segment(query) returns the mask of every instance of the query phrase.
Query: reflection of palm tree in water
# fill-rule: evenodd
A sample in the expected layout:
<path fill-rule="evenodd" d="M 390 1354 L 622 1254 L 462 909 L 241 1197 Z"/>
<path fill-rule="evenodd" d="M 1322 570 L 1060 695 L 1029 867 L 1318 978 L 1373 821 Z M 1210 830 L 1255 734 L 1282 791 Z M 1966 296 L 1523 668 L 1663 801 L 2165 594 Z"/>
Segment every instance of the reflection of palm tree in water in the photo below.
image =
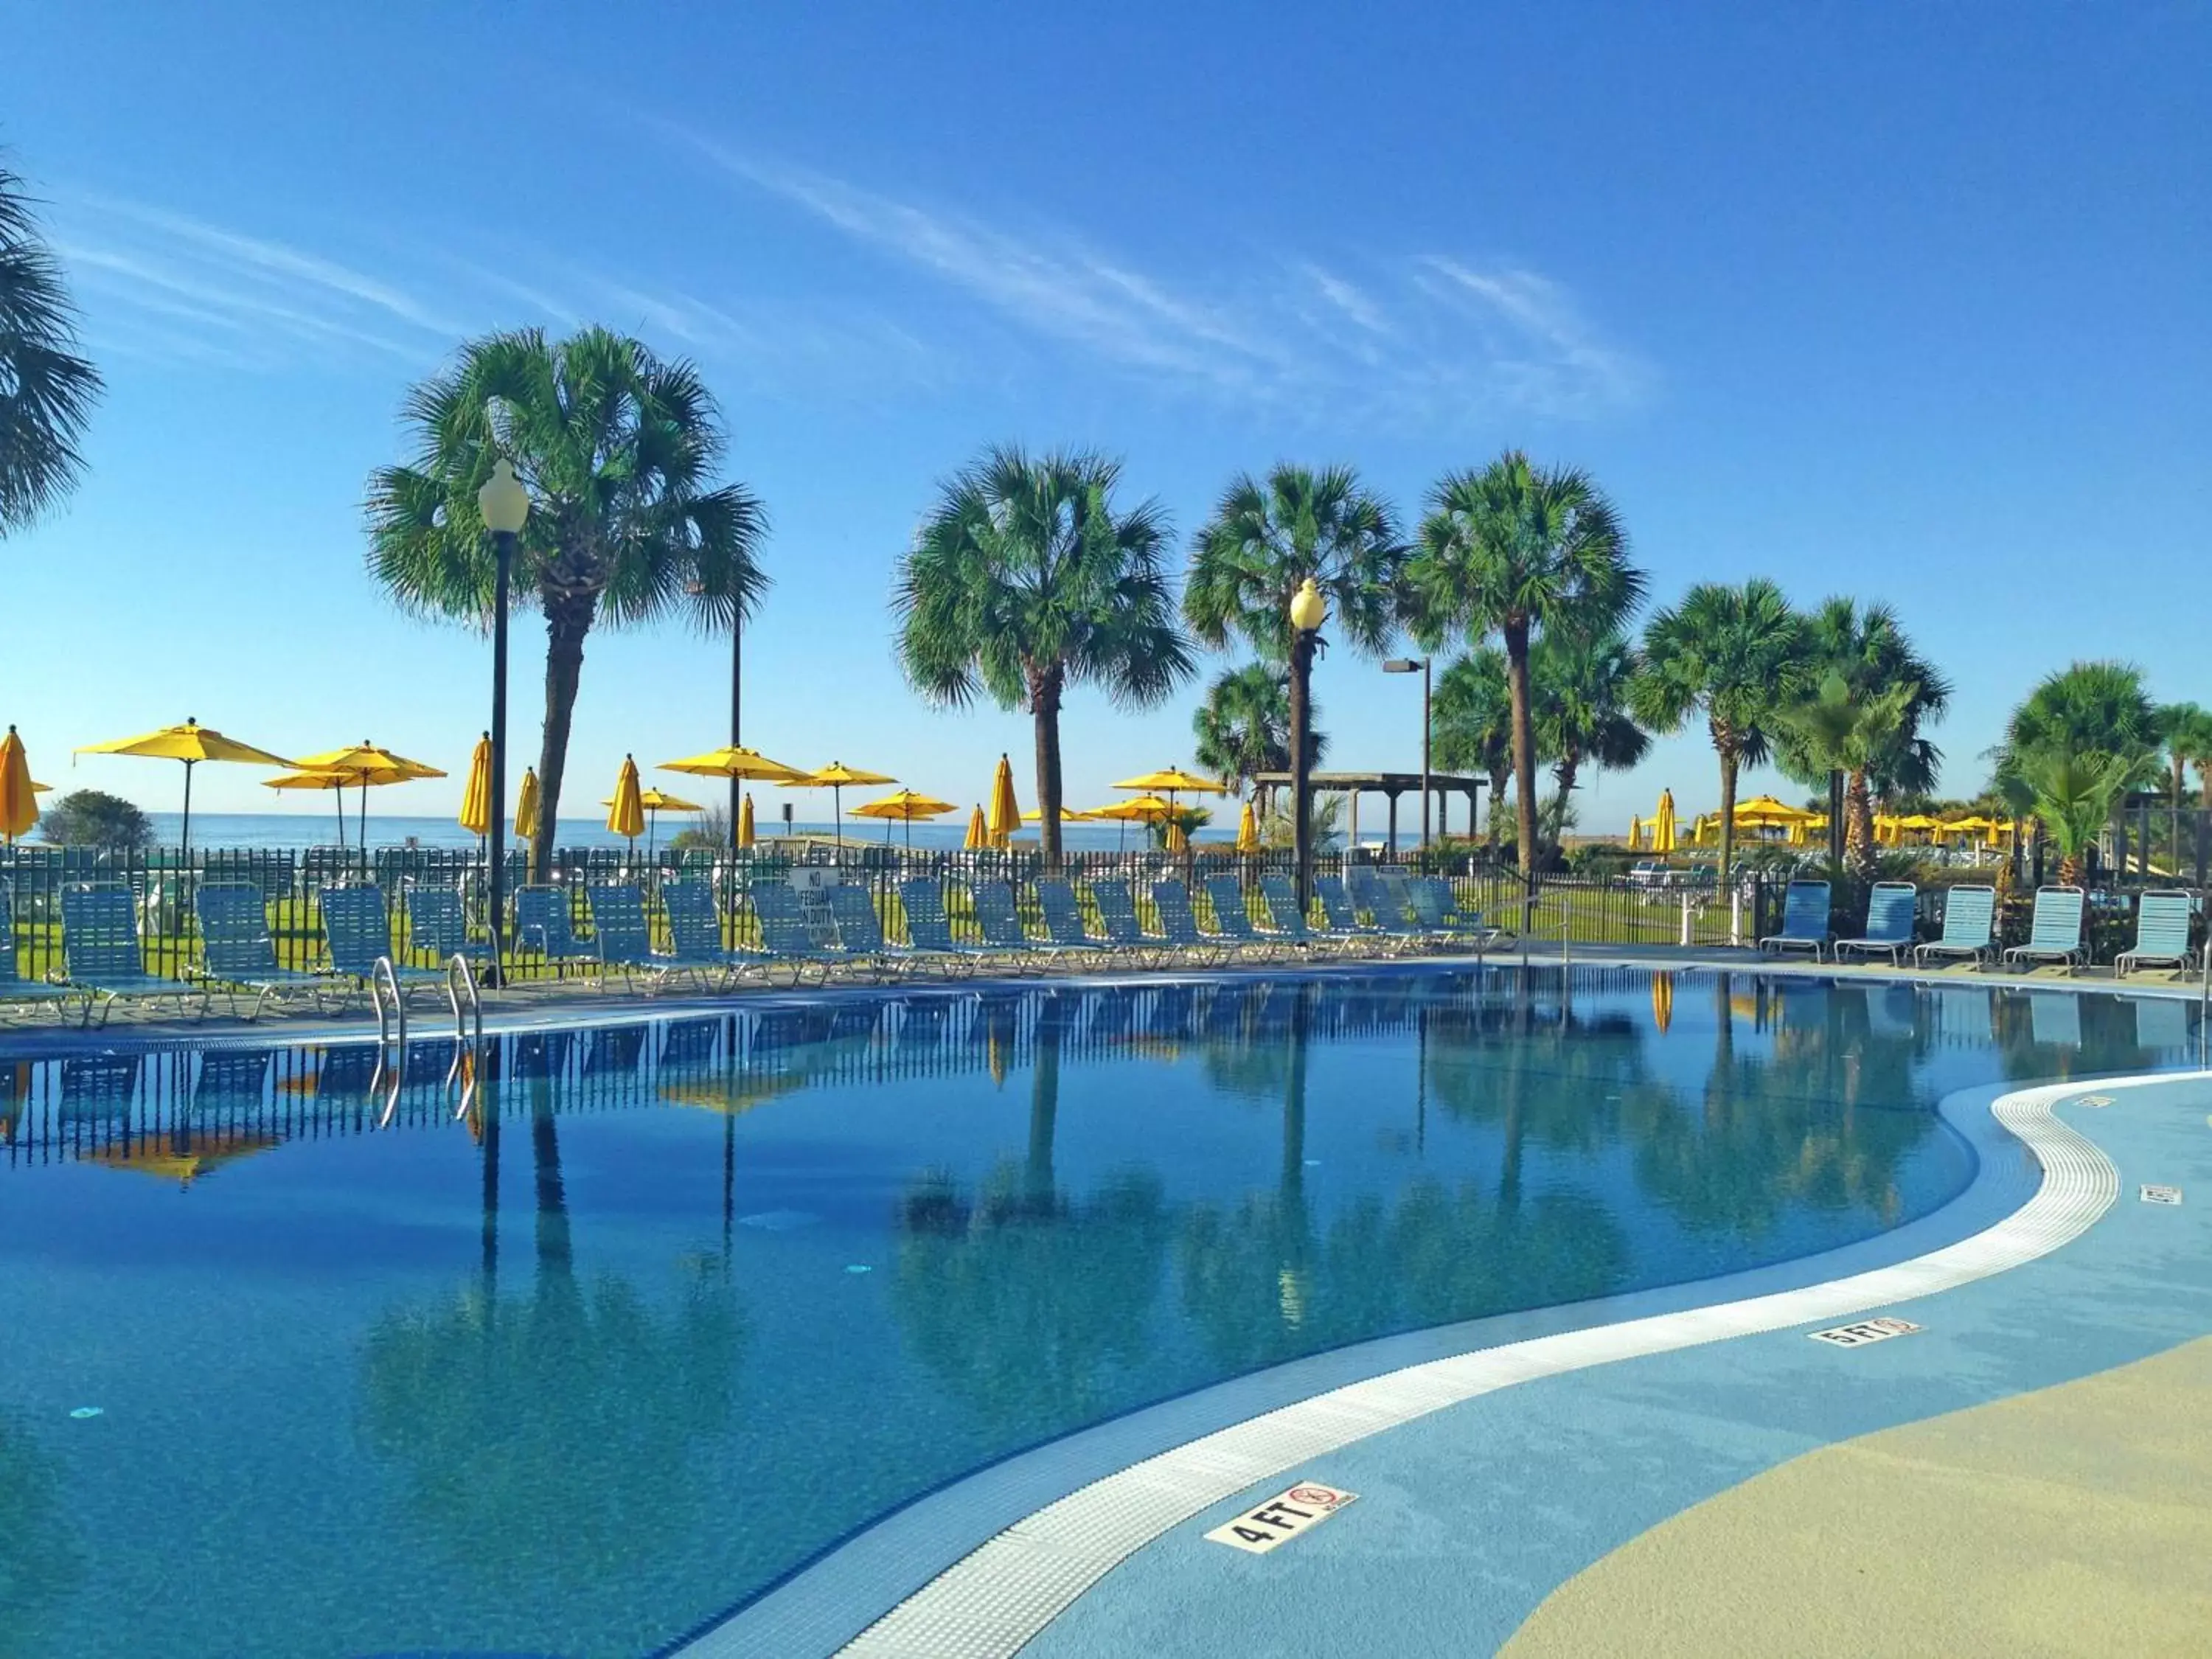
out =
<path fill-rule="evenodd" d="M 58 1650 L 40 1621 L 48 1609 L 76 1592 L 83 1574 L 75 1530 L 61 1509 L 59 1468 L 21 1425 L 0 1417 L 0 1538 L 9 1541 L 0 1554 L 0 1656 L 39 1655 Z"/>
<path fill-rule="evenodd" d="M 1284 1054 L 1280 1159 L 1274 1193 L 1249 1194 L 1231 1212 L 1197 1206 L 1187 1219 L 1179 1251 L 1183 1305 L 1225 1372 L 1239 1371 L 1392 1331 L 1599 1295 L 1618 1280 L 1626 1257 L 1625 1245 L 1604 1206 L 1584 1194 L 1547 1193 L 1525 1206 L 1520 1199 L 1518 1143 L 1528 1118 L 1516 1087 L 1503 1091 L 1510 1143 L 1500 1197 L 1486 1200 L 1470 1183 L 1455 1189 L 1432 1179 L 1413 1182 L 1392 1205 L 1373 1196 L 1355 1201 L 1318 1237 L 1304 1176 L 1310 1044 L 1308 993 L 1301 987 Z M 1448 1055 L 1459 1048 L 1435 1033 L 1465 1031 L 1467 1015 L 1439 1010 L 1423 1046 L 1425 1055 Z M 1517 1030 L 1530 1024 L 1526 1001 L 1510 1016 Z M 1464 1109 L 1465 1098 L 1437 1088 L 1440 1102 Z"/>
<path fill-rule="evenodd" d="M 1157 1289 L 1165 1230 L 1159 1183 L 1148 1170 L 1110 1176 L 1088 1199 L 1073 1200 L 1058 1189 L 1054 1158 L 1063 1041 L 1074 1000 L 1053 992 L 1040 999 L 1035 1024 L 1028 1129 L 1024 1157 L 994 1166 L 970 1195 L 943 1171 L 924 1176 L 910 1188 L 902 1206 L 894 1289 L 896 1312 L 911 1350 L 991 1425 L 1000 1445 L 1018 1445 L 1097 1416 L 1115 1401 L 1115 1376 L 1139 1364 L 1146 1352 L 1146 1324 Z"/>
<path fill-rule="evenodd" d="M 639 1570 L 704 1522 L 704 1496 L 687 1476 L 698 1442 L 724 1428 L 732 1403 L 744 1329 L 725 1282 L 703 1275 L 686 1285 L 675 1308 L 660 1312 L 622 1279 L 578 1283 L 550 1081 L 529 1080 L 535 1205 L 536 1273 L 527 1301 L 502 1301 L 495 1293 L 500 1106 L 496 1085 L 483 1091 L 483 1253 L 478 1285 L 443 1307 L 387 1313 L 367 1340 L 362 1431 L 374 1449 L 405 1468 L 410 1505 L 428 1531 L 489 1582 L 586 1594 L 580 1587 Z"/>

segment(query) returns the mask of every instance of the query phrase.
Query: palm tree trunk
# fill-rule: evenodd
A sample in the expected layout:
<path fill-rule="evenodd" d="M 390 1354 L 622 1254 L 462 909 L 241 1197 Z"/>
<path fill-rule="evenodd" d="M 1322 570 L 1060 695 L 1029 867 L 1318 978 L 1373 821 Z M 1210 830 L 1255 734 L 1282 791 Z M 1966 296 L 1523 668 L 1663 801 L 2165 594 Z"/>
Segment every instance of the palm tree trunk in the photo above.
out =
<path fill-rule="evenodd" d="M 1563 848 L 1566 821 L 1566 804 L 1576 784 L 1579 763 L 1579 754 L 1571 750 L 1560 757 L 1553 768 L 1559 809 L 1558 843 Z"/>
<path fill-rule="evenodd" d="M 1024 1178 L 1026 1202 L 1032 1213 L 1048 1212 L 1056 1188 L 1054 1164 L 1061 1042 L 1060 1028 L 1055 1021 L 1040 1020 L 1036 1034 L 1036 1048 L 1032 1068 L 1032 1091 Z"/>
<path fill-rule="evenodd" d="M 1733 731 L 1717 723 L 1713 727 L 1713 739 L 1719 757 L 1721 775 L 1719 870 L 1719 883 L 1723 893 L 1728 890 L 1731 877 L 1735 840 L 1734 817 L 1740 762 Z"/>
<path fill-rule="evenodd" d="M 1858 768 L 1849 774 L 1845 799 L 1846 838 L 1846 864 L 1859 874 L 1870 876 L 1875 867 L 1871 798 L 1867 770 Z"/>
<path fill-rule="evenodd" d="M 580 685 L 584 642 L 593 621 L 596 606 L 592 599 L 548 599 L 545 606 L 548 632 L 544 720 L 538 772 L 540 795 L 538 819 L 532 839 L 530 872 L 532 881 L 544 881 L 550 870 L 573 711 Z"/>
<path fill-rule="evenodd" d="M 1031 707 L 1034 717 L 1037 795 L 1043 865 L 1048 872 L 1059 870 L 1062 857 L 1060 815 L 1062 798 L 1060 742 L 1058 721 L 1061 701 L 1061 672 L 1055 668 L 1039 672 L 1032 680 Z"/>
<path fill-rule="evenodd" d="M 1310 900 L 1310 824 L 1308 806 L 1310 769 L 1310 678 L 1315 647 L 1313 633 L 1297 629 L 1291 639 L 1288 692 L 1290 731 L 1289 734 L 1294 883 L 1301 910 Z"/>
<path fill-rule="evenodd" d="M 1534 870 L 1537 800 L 1528 665 L 1528 628 L 1525 620 L 1509 621 L 1502 631 L 1508 659 L 1507 674 L 1510 705 L 1512 753 L 1516 787 L 1516 825 L 1518 860 L 1523 877 L 1533 878 Z"/>

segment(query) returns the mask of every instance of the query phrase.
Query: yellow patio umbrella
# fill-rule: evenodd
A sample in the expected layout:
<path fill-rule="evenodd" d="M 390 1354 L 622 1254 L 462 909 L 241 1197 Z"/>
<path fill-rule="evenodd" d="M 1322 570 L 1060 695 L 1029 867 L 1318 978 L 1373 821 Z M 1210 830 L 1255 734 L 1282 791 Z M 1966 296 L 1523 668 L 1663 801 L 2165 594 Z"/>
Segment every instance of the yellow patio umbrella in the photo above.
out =
<path fill-rule="evenodd" d="M 519 840 L 528 841 L 533 839 L 538 827 L 541 800 L 541 791 L 534 769 L 526 769 L 521 779 L 514 817 L 514 834 Z"/>
<path fill-rule="evenodd" d="M 1116 782 L 1113 787 L 1150 793 L 1165 792 L 1171 795 L 1177 793 L 1230 793 L 1228 784 L 1217 780 L 1189 773 L 1180 769 L 1171 767 Z"/>
<path fill-rule="evenodd" d="M 1643 836 L 1643 822 L 1640 817 L 1632 816 L 1626 836 L 1626 843 L 1627 850 L 1633 851 L 1640 850 L 1640 845 Z"/>
<path fill-rule="evenodd" d="M 1085 820 L 1091 815 L 1087 810 L 1068 808 L 1063 805 L 1059 816 L 1062 823 Z M 1023 823 L 1035 823 L 1042 821 L 1042 814 L 1041 808 L 1030 808 L 1024 811 L 1019 816 Z"/>
<path fill-rule="evenodd" d="M 963 842 L 963 849 L 976 850 L 988 847 L 991 843 L 991 837 L 982 806 L 979 804 L 974 809 Z"/>
<path fill-rule="evenodd" d="M 805 1087 L 806 1079 L 787 1073 L 757 1073 L 663 1081 L 659 1091 L 660 1097 L 672 1104 L 736 1116 L 769 1101 Z"/>
<path fill-rule="evenodd" d="M 1125 825 L 1131 822 L 1149 822 L 1165 816 L 1174 810 L 1170 802 L 1158 796 L 1149 794 L 1089 810 L 1087 816 L 1093 819 L 1115 821 Z"/>
<path fill-rule="evenodd" d="M 917 819 L 928 819 L 957 810 L 952 803 L 938 800 L 909 789 L 902 789 L 892 795 L 855 807 L 856 816 L 880 818 L 885 822 L 885 842 L 890 842 L 890 824 L 896 820 L 907 824 L 907 844 L 911 847 L 911 823 Z"/>
<path fill-rule="evenodd" d="M 264 1133 L 215 1139 L 204 1137 L 196 1139 L 186 1132 L 176 1142 L 143 1139 L 133 1145 L 115 1145 L 92 1154 L 89 1161 L 110 1169 L 178 1181 L 180 1187 L 188 1187 L 193 1179 L 229 1163 L 273 1149 L 282 1143 L 278 1136 Z"/>
<path fill-rule="evenodd" d="M 633 842 L 635 837 L 645 831 L 646 823 L 638 774 L 634 757 L 625 755 L 606 822 L 607 829 Z"/>
<path fill-rule="evenodd" d="M 1164 839 L 1166 851 L 1172 853 L 1186 853 L 1190 849 L 1188 836 L 1179 820 L 1170 819 Z"/>
<path fill-rule="evenodd" d="M 0 739 L 0 833 L 9 843 L 33 827 L 39 816 L 35 796 L 39 787 L 31 778 L 27 754 L 15 726 L 10 724 L 4 739 Z"/>
<path fill-rule="evenodd" d="M 1736 823 L 1782 826 L 1802 823 L 1815 816 L 1807 810 L 1792 806 L 1771 795 L 1760 795 L 1736 805 L 1734 816 Z"/>
<path fill-rule="evenodd" d="M 831 765 L 805 775 L 801 781 L 804 786 L 832 787 L 836 839 L 842 845 L 842 787 L 849 785 L 872 786 L 896 782 L 896 779 L 890 775 L 846 766 L 843 763 L 832 761 Z"/>
<path fill-rule="evenodd" d="M 679 798 L 657 788 L 643 788 L 638 793 L 639 805 L 646 814 L 649 856 L 657 839 L 657 815 L 662 811 L 681 813 L 699 813 L 706 810 L 701 805 Z M 617 798 L 607 798 L 600 803 L 611 808 L 617 805 Z"/>
<path fill-rule="evenodd" d="M 749 792 L 743 797 L 736 834 L 736 844 L 740 848 L 750 848 L 756 842 L 756 824 L 752 796 Z"/>
<path fill-rule="evenodd" d="M 1255 807 L 1251 802 L 1248 801 L 1243 805 L 1235 849 L 1240 854 L 1254 854 L 1262 849 Z"/>
<path fill-rule="evenodd" d="M 135 737 L 82 747 L 74 753 L 109 754 L 179 760 L 185 768 L 184 805 L 179 843 L 180 862 L 188 853 L 191 769 L 202 762 L 228 762 L 285 768 L 294 767 L 295 762 L 228 737 L 188 716 L 186 722 Z"/>
<path fill-rule="evenodd" d="M 482 735 L 473 750 L 459 820 L 462 827 L 480 838 L 489 837 L 491 828 L 492 748 L 488 732 Z"/>
<path fill-rule="evenodd" d="M 279 791 L 327 791 L 337 793 L 337 823 L 339 832 L 339 846 L 343 848 L 346 843 L 346 830 L 343 804 L 343 789 L 354 782 L 354 779 L 341 772 L 289 772 L 273 779 L 263 781 L 263 787 Z"/>
<path fill-rule="evenodd" d="M 987 827 L 991 844 L 997 847 L 1006 847 L 1019 827 L 1021 815 L 1015 793 L 1010 759 L 1003 753 L 994 776 Z"/>
<path fill-rule="evenodd" d="M 443 770 L 400 756 L 364 739 L 362 744 L 301 758 L 290 763 L 301 772 L 334 772 L 346 775 L 349 781 L 361 787 L 359 845 L 365 848 L 367 788 L 447 776 Z"/>
<path fill-rule="evenodd" d="M 1650 850 L 1658 854 L 1670 854 L 1676 850 L 1678 835 L 1675 804 L 1670 789 L 1662 789 L 1656 811 L 1651 830 Z"/>
<path fill-rule="evenodd" d="M 695 757 L 659 763 L 659 769 L 697 775 L 714 776 L 785 784 L 798 782 L 806 775 L 803 769 L 788 766 L 742 746 L 728 745 Z"/>
<path fill-rule="evenodd" d="M 1673 975 L 1656 971 L 1652 977 L 1651 994 L 1654 1023 L 1658 1031 L 1663 1036 L 1669 1030 L 1673 1016 L 1674 988 Z"/>

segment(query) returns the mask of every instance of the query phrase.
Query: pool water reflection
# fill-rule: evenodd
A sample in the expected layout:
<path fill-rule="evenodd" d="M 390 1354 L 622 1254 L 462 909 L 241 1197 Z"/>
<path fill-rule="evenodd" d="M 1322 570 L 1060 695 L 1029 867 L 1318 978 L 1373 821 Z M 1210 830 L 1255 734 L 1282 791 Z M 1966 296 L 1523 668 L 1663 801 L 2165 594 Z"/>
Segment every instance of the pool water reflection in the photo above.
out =
<path fill-rule="evenodd" d="M 629 1655 L 651 1651 L 746 1598 L 884 1510 L 991 1459 L 1117 1413 L 1280 1360 L 1390 1332 L 1723 1273 L 1860 1239 L 1940 1206 L 1972 1177 L 1972 1157 L 1933 1113 L 1942 1094 L 1974 1082 L 2182 1064 L 2195 1035 L 2186 1004 L 1685 973 L 1490 969 L 1004 993 L 919 992 L 495 1041 L 460 1116 L 451 1046 L 420 1043 L 396 1077 L 364 1048 L 167 1051 L 0 1063 L 1 1524 L 40 1552 L 0 1566 L 0 1654 L 272 1654 L 461 1650 Z"/>

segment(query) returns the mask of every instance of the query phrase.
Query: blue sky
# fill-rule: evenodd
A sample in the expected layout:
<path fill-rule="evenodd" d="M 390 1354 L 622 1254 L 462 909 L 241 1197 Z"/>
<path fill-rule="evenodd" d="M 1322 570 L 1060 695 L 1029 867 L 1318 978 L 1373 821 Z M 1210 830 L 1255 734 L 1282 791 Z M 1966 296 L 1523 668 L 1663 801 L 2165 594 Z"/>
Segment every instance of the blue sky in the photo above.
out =
<path fill-rule="evenodd" d="M 602 320 L 700 362 L 726 410 L 735 472 L 769 506 L 774 594 L 748 640 L 747 739 L 793 764 L 846 759 L 965 802 L 1007 749 L 1029 800 L 1027 716 L 929 712 L 905 690 L 890 656 L 889 574 L 937 480 L 992 441 L 1106 447 L 1188 535 L 1233 472 L 1285 459 L 1354 463 L 1411 518 L 1434 477 L 1512 446 L 1589 468 L 1617 501 L 1661 603 L 1694 581 L 1769 574 L 1805 603 L 1836 590 L 1890 601 L 1958 683 L 1946 785 L 1971 791 L 2009 707 L 2039 675 L 2078 655 L 2132 657 L 2162 697 L 2212 700 L 2200 646 L 2212 351 L 2212 9 L 2200 4 L 1724 7 L 905 6 L 108 5 L 10 6 L 0 143 L 42 196 L 108 383 L 85 485 L 64 512 L 0 549 L 9 629 L 0 696 L 44 777 L 172 806 L 173 774 L 66 750 L 190 714 L 281 752 L 373 738 L 459 770 L 483 718 L 489 653 L 476 637 L 400 618 L 364 574 L 359 504 L 368 471 L 401 454 L 400 400 L 464 337 L 494 326 Z M 646 763 L 714 745 L 726 734 L 726 645 L 670 629 L 592 640 L 572 747 L 570 811 L 605 793 L 625 750 Z M 1418 684 L 1336 651 L 1316 683 L 1340 765 L 1418 765 Z M 1139 718 L 1079 695 L 1065 721 L 1071 798 L 1188 754 L 1192 692 Z M 1717 798 L 1711 753 L 1695 732 L 1582 793 L 1585 829 L 1616 830 L 1668 784 L 1688 810 Z M 516 765 L 536 752 L 544 635 L 529 616 L 515 634 Z M 275 799 L 245 768 L 207 768 L 195 805 L 263 811 Z M 379 811 L 448 811 L 458 781 L 416 785 Z"/>

